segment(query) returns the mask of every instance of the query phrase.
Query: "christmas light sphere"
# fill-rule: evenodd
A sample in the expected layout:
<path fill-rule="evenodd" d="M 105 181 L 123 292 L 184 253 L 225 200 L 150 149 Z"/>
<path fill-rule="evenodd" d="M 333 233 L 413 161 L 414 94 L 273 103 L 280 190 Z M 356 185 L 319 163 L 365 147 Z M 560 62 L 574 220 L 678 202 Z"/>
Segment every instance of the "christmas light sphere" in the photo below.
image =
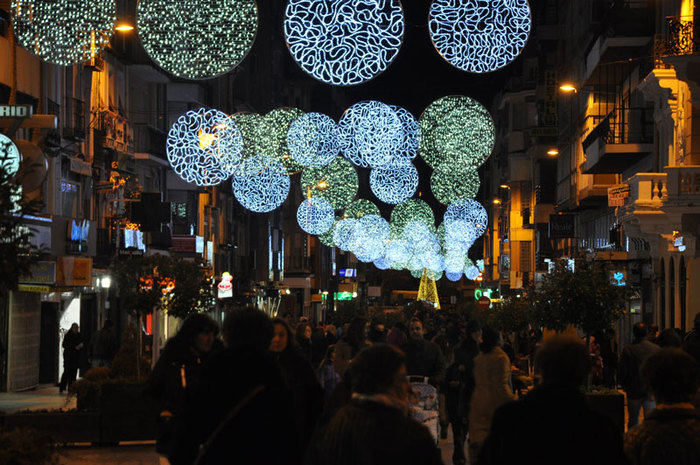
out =
<path fill-rule="evenodd" d="M 398 205 L 392 210 L 391 219 L 392 233 L 400 235 L 405 225 L 410 221 L 419 221 L 424 223 L 434 229 L 435 220 L 433 212 L 429 205 L 425 201 L 418 199 L 410 199 Z"/>
<path fill-rule="evenodd" d="M 430 269 L 426 269 L 426 274 L 428 278 L 437 281 L 441 279 L 443 275 L 443 271 L 435 271 Z"/>
<path fill-rule="evenodd" d="M 469 166 L 475 169 L 482 165 L 492 152 L 495 141 L 495 130 L 493 121 L 489 113 L 480 103 L 466 96 L 448 96 L 439 99 L 430 104 L 424 111 L 419 122 L 421 133 L 419 153 L 426 163 L 435 169 L 441 164 L 463 167 Z"/>
<path fill-rule="evenodd" d="M 287 45 L 292 56 L 302 69 L 316 79 L 327 84 L 342 86 L 356 85 L 370 80 L 385 70 L 397 55 L 402 43 L 404 28 L 404 19 L 401 3 L 397 0 L 289 0 L 285 11 L 284 32 Z"/>
<path fill-rule="evenodd" d="M 297 211 L 297 221 L 301 228 L 306 232 L 313 235 L 317 235 L 322 234 L 328 231 L 332 228 L 334 221 L 334 210 L 330 204 L 326 199 L 319 197 L 312 197 L 303 201 L 300 205 Z"/>
<path fill-rule="evenodd" d="M 401 123 L 403 131 L 400 143 L 396 149 L 395 157 L 403 158 L 410 160 L 416 157 L 419 149 L 421 136 L 420 127 L 418 122 L 414 116 L 408 111 L 401 107 L 393 105 L 389 105 L 396 113 Z"/>
<path fill-rule="evenodd" d="M 351 245 L 357 233 L 358 224 L 358 220 L 349 218 L 338 221 L 334 227 L 333 238 L 333 243 L 339 248 L 344 251 L 350 251 Z"/>
<path fill-rule="evenodd" d="M 449 252 L 445 254 L 444 261 L 444 268 L 446 272 L 451 273 L 462 273 L 464 269 L 464 265 L 465 261 L 466 253 L 451 253 Z"/>
<path fill-rule="evenodd" d="M 353 105 L 345 111 L 339 123 L 341 138 L 341 144 L 344 155 L 355 165 L 367 168 L 377 168 L 385 166 L 392 161 L 403 140 L 403 128 L 400 118 L 390 106 L 378 101 L 363 101 Z"/>
<path fill-rule="evenodd" d="M 43 60 L 62 66 L 70 66 L 86 62 L 92 59 L 108 45 L 113 32 L 116 16 L 116 0 L 12 0 L 11 8 L 14 32 L 17 42 L 23 47 Z"/>
<path fill-rule="evenodd" d="M 344 217 L 348 218 L 352 218 L 359 219 L 366 215 L 374 215 L 381 216 L 380 210 L 375 204 L 368 200 L 364 199 L 356 199 L 347 206 L 344 211 Z"/>
<path fill-rule="evenodd" d="M 429 25 L 430 36 L 436 49 L 447 62 L 461 70 L 473 73 L 488 73 L 502 68 L 510 63 L 520 54 L 528 39 L 531 27 L 531 12 L 527 0 L 489 0 L 487 6 L 483 0 L 433 0 L 430 10 Z"/>
<path fill-rule="evenodd" d="M 316 168 L 324 166 L 331 162 L 340 152 L 340 142 L 338 126 L 329 116 L 319 113 L 307 113 L 298 118 L 291 124 L 287 137 L 287 144 L 290 153 L 294 160 L 303 166 Z"/>
<path fill-rule="evenodd" d="M 258 10 L 255 0 L 139 0 L 136 8 L 138 33 L 145 50 L 157 65 L 175 76 L 190 80 L 207 79 L 227 73 L 240 64 L 252 46 L 258 29 Z"/>
<path fill-rule="evenodd" d="M 318 235 L 318 238 L 321 243 L 329 247 L 334 247 L 335 245 L 333 241 L 333 236 L 335 227 L 341 218 L 336 216 L 333 223 L 331 228 L 327 231 L 323 233 Z"/>
<path fill-rule="evenodd" d="M 402 237 L 414 250 L 419 248 L 423 244 L 432 239 L 433 233 L 428 225 L 420 221 L 409 221 L 404 227 L 402 233 Z"/>
<path fill-rule="evenodd" d="M 477 279 L 479 277 L 480 273 L 479 269 L 475 266 L 471 266 L 471 267 L 466 268 L 464 273 L 466 278 L 473 281 Z"/>
<path fill-rule="evenodd" d="M 457 282 L 461 280 L 462 274 L 461 272 L 455 273 L 446 272 L 445 275 L 447 279 L 453 282 Z"/>
<path fill-rule="evenodd" d="M 241 156 L 245 159 L 257 155 L 256 150 L 256 143 L 260 140 L 261 136 L 263 117 L 257 113 L 240 112 L 232 115 L 231 118 L 233 120 L 240 131 L 243 141 L 243 150 Z"/>
<path fill-rule="evenodd" d="M 341 209 L 347 206 L 353 200 L 357 193 L 358 189 L 358 175 L 351 163 L 341 157 L 337 157 L 326 166 L 317 168 L 307 168 L 302 172 L 301 179 L 302 192 L 305 196 L 320 197 L 327 199 L 334 209 Z"/>
<path fill-rule="evenodd" d="M 440 255 L 439 251 L 434 251 L 425 254 L 424 259 L 425 266 L 426 268 L 435 272 L 441 272 L 445 270 L 444 258 Z"/>
<path fill-rule="evenodd" d="M 378 215 L 371 214 L 362 216 L 358 221 L 356 232 L 350 244 L 350 249 L 361 262 L 371 262 L 381 257 L 384 252 L 389 236 L 390 229 L 388 224 L 385 219 Z"/>
<path fill-rule="evenodd" d="M 417 188 L 419 179 L 417 169 L 409 160 L 403 159 L 398 159 L 391 162 L 384 167 L 372 169 L 370 173 L 370 186 L 372 191 L 377 197 L 381 201 L 388 204 L 399 204 L 412 197 Z"/>
<path fill-rule="evenodd" d="M 269 212 L 280 206 L 287 198 L 290 187 L 290 178 L 284 167 L 279 161 L 259 155 L 245 160 L 238 166 L 232 179 L 232 184 L 234 195 L 241 205 L 247 209 L 259 213 Z"/>
<path fill-rule="evenodd" d="M 10 178 L 14 177 L 18 172 L 22 158 L 18 149 L 11 139 L 3 134 L 0 134 L 0 170 L 2 171 Z"/>
<path fill-rule="evenodd" d="M 287 143 L 287 136 L 291 126 L 294 122 L 305 113 L 301 110 L 294 108 L 285 107 L 272 110 L 263 117 L 260 135 L 256 149 L 259 155 L 263 155 L 280 161 L 286 168 L 288 175 L 302 171 L 304 167 L 291 156 Z"/>
<path fill-rule="evenodd" d="M 418 279 L 422 278 L 422 277 L 424 270 L 421 268 L 417 268 L 415 269 L 410 269 L 410 273 L 413 277 Z"/>
<path fill-rule="evenodd" d="M 373 263 L 377 269 L 382 270 L 387 270 L 387 269 L 391 268 L 392 263 L 391 262 L 388 258 L 382 256 L 374 261 Z"/>
<path fill-rule="evenodd" d="M 386 246 L 385 253 L 388 260 L 393 263 L 403 263 L 407 262 L 410 258 L 412 254 L 409 245 L 405 239 L 391 239 Z"/>
<path fill-rule="evenodd" d="M 169 130 L 166 144 L 167 158 L 175 172 L 185 181 L 201 186 L 212 186 L 217 185 L 231 177 L 241 160 L 241 154 L 243 150 L 243 140 L 237 126 L 229 116 L 217 110 L 201 108 L 197 110 L 189 111 L 179 117 Z"/>
<path fill-rule="evenodd" d="M 447 163 L 441 163 L 436 167 L 431 176 L 431 189 L 436 199 L 442 203 L 447 205 L 461 198 L 474 198 L 478 192 L 480 185 L 480 180 L 477 170 L 471 167 L 460 167 Z"/>
<path fill-rule="evenodd" d="M 488 225 L 488 215 L 484 207 L 478 202 L 472 199 L 458 199 L 447 207 L 444 217 L 445 229 L 448 236 L 456 234 L 455 229 L 464 227 L 465 225 L 474 229 L 477 238 L 485 233 Z"/>

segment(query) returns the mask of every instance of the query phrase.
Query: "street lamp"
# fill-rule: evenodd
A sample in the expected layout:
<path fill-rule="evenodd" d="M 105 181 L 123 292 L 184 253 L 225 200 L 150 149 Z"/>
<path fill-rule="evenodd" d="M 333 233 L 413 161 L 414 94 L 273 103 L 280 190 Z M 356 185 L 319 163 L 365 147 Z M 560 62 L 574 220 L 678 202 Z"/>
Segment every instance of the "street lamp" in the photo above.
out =
<path fill-rule="evenodd" d="M 134 30 L 134 26 L 132 24 L 125 22 L 121 22 L 115 26 L 115 30 L 119 32 L 129 32 L 133 30 Z"/>
<path fill-rule="evenodd" d="M 493 200 L 493 204 L 498 205 L 499 205 L 503 202 L 500 199 L 496 198 L 494 199 Z"/>
<path fill-rule="evenodd" d="M 547 152 L 548 155 L 552 157 L 554 157 L 558 156 L 559 152 L 557 148 L 550 148 Z"/>
<path fill-rule="evenodd" d="M 564 83 L 559 86 L 560 91 L 567 93 L 576 93 L 577 89 L 575 85 L 571 83 Z"/>
<path fill-rule="evenodd" d="M 501 184 L 499 187 L 503 189 L 511 189 L 509 188 L 511 187 L 506 184 Z"/>

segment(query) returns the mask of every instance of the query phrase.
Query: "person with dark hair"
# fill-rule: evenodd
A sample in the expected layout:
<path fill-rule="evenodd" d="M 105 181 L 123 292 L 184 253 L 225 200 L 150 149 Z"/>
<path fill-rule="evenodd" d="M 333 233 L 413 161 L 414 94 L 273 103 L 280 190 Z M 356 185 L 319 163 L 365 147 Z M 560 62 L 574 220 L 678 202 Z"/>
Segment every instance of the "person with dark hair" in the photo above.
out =
<path fill-rule="evenodd" d="M 337 387 L 340 381 L 340 377 L 333 367 L 333 363 L 335 356 L 335 345 L 330 345 L 327 350 L 326 355 L 320 364 L 317 370 L 317 376 L 324 393 L 324 397 L 329 397 Z"/>
<path fill-rule="evenodd" d="M 442 464 L 440 453 L 433 438 L 426 428 L 414 420 L 409 413 L 408 399 L 410 388 L 408 381 L 404 354 L 394 346 L 386 344 L 375 344 L 359 352 L 349 367 L 352 392 L 352 401 L 339 410 L 324 428 L 318 430 L 311 445 L 307 459 L 307 465 L 380 465 L 394 463 L 405 465 L 435 465 Z"/>
<path fill-rule="evenodd" d="M 680 335 L 678 331 L 674 328 L 667 328 L 661 331 L 656 339 L 656 344 L 661 348 L 681 348 L 683 344 L 683 340 Z"/>
<path fill-rule="evenodd" d="M 318 326 L 313 329 L 311 337 L 311 363 L 313 367 L 318 367 L 321 362 L 324 358 L 326 354 L 329 345 L 325 338 L 324 329 L 320 326 Z"/>
<path fill-rule="evenodd" d="M 475 385 L 471 400 L 469 418 L 469 451 L 470 463 L 474 463 L 477 456 L 488 433 L 493 415 L 496 409 L 507 402 L 515 399 L 511 383 L 510 360 L 501 347 L 503 343 L 500 333 L 489 327 L 485 327 L 482 332 L 482 342 L 480 346 L 480 353 L 474 358 L 474 377 Z"/>
<path fill-rule="evenodd" d="M 223 335 L 227 348 L 221 352 L 212 356 L 203 367 L 201 377 L 190 402 L 176 424 L 172 451 L 168 457 L 172 465 L 191 465 L 196 462 L 201 465 L 241 463 L 248 465 L 297 464 L 301 463 L 301 451 L 294 436 L 294 423 L 291 410 L 291 399 L 284 385 L 278 366 L 268 350 L 273 334 L 273 324 L 265 313 L 253 307 L 249 307 L 229 312 L 224 321 Z M 270 447 L 270 438 L 274 438 L 274 447 Z"/>
<path fill-rule="evenodd" d="M 642 424 L 629 431 L 625 439 L 625 451 L 631 465 L 694 465 L 700 463 L 700 417 L 696 412 L 692 402 L 700 385 L 700 366 L 691 356 L 677 348 L 667 348 L 658 351 L 649 357 L 642 366 L 642 378 L 649 387 L 658 407 L 647 416 Z"/>
<path fill-rule="evenodd" d="M 694 328 L 685 336 L 683 344 L 683 349 L 694 358 L 696 362 L 700 364 L 700 313 L 697 313 L 694 318 Z"/>
<path fill-rule="evenodd" d="M 633 343 L 625 347 L 622 353 L 620 363 L 620 384 L 627 395 L 628 415 L 628 430 L 639 424 L 639 415 L 642 408 L 645 418 L 654 408 L 654 402 L 650 395 L 641 378 L 640 371 L 642 365 L 648 357 L 660 349 L 658 346 L 647 339 L 647 329 L 643 323 L 638 323 L 633 326 Z"/>
<path fill-rule="evenodd" d="M 535 365 L 541 376 L 541 383 L 520 400 L 508 403 L 496 410 L 490 429 L 477 460 L 470 463 L 477 465 L 535 464 L 540 465 L 588 465 L 592 464 L 619 465 L 626 464 L 622 446 L 622 433 L 607 417 L 591 410 L 581 389 L 588 376 L 591 361 L 586 347 L 577 337 L 558 335 L 547 339 L 536 354 Z"/>
<path fill-rule="evenodd" d="M 651 342 L 656 344 L 656 340 L 659 335 L 659 326 L 656 324 L 650 324 L 647 329 L 647 339 Z"/>
<path fill-rule="evenodd" d="M 274 335 L 270 344 L 269 348 L 278 364 L 285 386 L 290 393 L 292 400 L 292 411 L 294 415 L 296 436 L 302 450 L 306 448 L 322 411 L 323 403 L 323 390 L 309 361 L 300 352 L 298 348 L 294 343 L 295 339 L 289 326 L 284 320 L 276 318 L 272 320 Z"/>
<path fill-rule="evenodd" d="M 203 364 L 213 348 L 218 327 L 215 321 L 205 314 L 196 314 L 190 316 L 184 321 L 176 335 L 168 340 L 155 365 L 143 393 L 156 401 L 160 413 L 159 424 L 159 432 L 156 444 L 156 451 L 162 454 L 167 454 L 171 446 L 173 426 L 175 420 L 181 412 L 187 400 L 186 396 L 193 391 L 199 381 Z"/>
<path fill-rule="evenodd" d="M 424 326 L 422 320 L 414 317 L 410 322 L 409 331 L 409 337 L 408 342 L 401 348 L 406 356 L 406 365 L 409 375 L 428 377 L 430 384 L 437 387 L 441 385 L 444 381 L 445 371 L 446 367 L 444 357 L 437 344 L 433 342 L 426 340 L 424 336 Z"/>
<path fill-rule="evenodd" d="M 307 361 L 311 362 L 312 356 L 312 339 L 311 341 L 312 331 L 311 326 L 306 322 L 297 324 L 295 336 L 298 348 L 298 351 Z"/>
<path fill-rule="evenodd" d="M 91 343 L 90 360 L 92 368 L 101 367 L 110 367 L 118 348 L 116 336 L 114 332 L 112 320 L 106 319 L 102 328 L 93 337 Z"/>
<path fill-rule="evenodd" d="M 405 327 L 402 323 L 396 322 L 389 331 L 387 335 L 387 343 L 391 344 L 397 347 L 401 347 L 407 342 L 407 338 L 406 334 Z"/>
<path fill-rule="evenodd" d="M 64 393 L 76 379 L 78 370 L 80 366 L 81 354 L 84 347 L 84 342 L 77 323 L 73 323 L 70 328 L 65 334 L 62 342 L 63 352 L 64 370 L 60 381 L 59 392 Z"/>
<path fill-rule="evenodd" d="M 335 346 L 335 359 L 334 366 L 338 374 L 343 378 L 350 362 L 358 352 L 369 345 L 366 336 L 366 319 L 358 317 L 353 319 L 349 324 L 347 330 Z"/>
<path fill-rule="evenodd" d="M 607 328 L 602 334 L 599 342 L 600 354 L 603 364 L 603 381 L 604 385 L 610 388 L 615 388 L 617 384 L 616 380 L 616 376 L 618 368 L 618 348 L 615 330 L 612 328 Z"/>

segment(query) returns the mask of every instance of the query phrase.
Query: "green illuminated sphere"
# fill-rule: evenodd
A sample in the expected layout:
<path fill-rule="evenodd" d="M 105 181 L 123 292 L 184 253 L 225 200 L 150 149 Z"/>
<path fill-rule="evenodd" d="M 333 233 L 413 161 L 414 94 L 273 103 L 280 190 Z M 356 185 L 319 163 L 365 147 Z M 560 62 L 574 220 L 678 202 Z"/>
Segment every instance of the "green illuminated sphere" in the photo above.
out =
<path fill-rule="evenodd" d="M 455 166 L 468 165 L 475 169 L 482 165 L 492 152 L 495 141 L 495 130 L 493 121 L 489 113 L 480 103 L 466 96 L 448 96 L 439 99 L 430 104 L 424 111 L 420 119 L 421 138 L 419 152 L 428 165 L 434 168 L 443 163 Z"/>
<path fill-rule="evenodd" d="M 109 43 L 116 19 L 116 11 L 115 0 L 12 0 L 11 7 L 15 37 L 20 45 L 47 62 L 65 66 L 71 66 L 89 61 L 104 49 Z"/>
<path fill-rule="evenodd" d="M 480 185 L 480 180 L 477 170 L 468 165 L 453 165 L 450 163 L 440 163 L 433 172 L 431 178 L 431 189 L 436 199 L 442 203 L 447 205 L 461 198 L 474 198 L 478 192 Z"/>
<path fill-rule="evenodd" d="M 435 230 L 435 219 L 433 211 L 425 201 L 418 199 L 410 199 L 394 207 L 391 216 L 392 235 L 396 236 L 402 234 L 403 230 L 407 223 L 414 221 L 421 222 L 429 226 L 431 230 Z"/>
<path fill-rule="evenodd" d="M 327 165 L 319 168 L 307 168 L 302 172 L 301 179 L 302 194 L 306 197 L 313 196 L 323 197 L 329 201 L 334 209 L 338 210 L 346 207 L 353 200 L 357 193 L 358 189 L 358 175 L 351 163 L 344 158 L 337 157 Z"/>
<path fill-rule="evenodd" d="M 350 203 L 345 209 L 343 217 L 350 218 L 359 219 L 367 215 L 374 215 L 381 216 L 379 208 L 375 204 L 368 200 L 364 199 L 357 199 Z"/>
<path fill-rule="evenodd" d="M 146 52 L 160 67 L 176 76 L 187 79 L 209 79 L 226 73 L 239 65 L 252 46 L 258 29 L 258 10 L 255 0 L 139 0 L 137 7 L 137 24 L 139 36 Z"/>
<path fill-rule="evenodd" d="M 335 228 L 337 224 L 341 219 L 340 217 L 336 216 L 333 225 L 329 230 L 324 233 L 320 234 L 317 236 L 321 243 L 329 247 L 334 247 L 335 245 L 333 241 L 333 236 Z"/>
<path fill-rule="evenodd" d="M 263 118 L 260 114 L 241 112 L 232 115 L 231 117 L 240 131 L 243 141 L 243 150 L 241 154 L 242 159 L 246 159 L 256 155 L 256 144 L 261 136 Z"/>
<path fill-rule="evenodd" d="M 258 141 L 257 150 L 258 153 L 280 161 L 285 167 L 290 175 L 301 171 L 305 168 L 295 160 L 290 154 L 287 143 L 287 137 L 290 127 L 295 120 L 304 114 L 302 110 L 284 107 L 272 110 L 264 116 Z"/>
<path fill-rule="evenodd" d="M 422 277 L 423 273 L 423 269 L 421 268 L 417 269 L 414 269 L 410 270 L 411 275 L 415 278 L 419 279 Z"/>

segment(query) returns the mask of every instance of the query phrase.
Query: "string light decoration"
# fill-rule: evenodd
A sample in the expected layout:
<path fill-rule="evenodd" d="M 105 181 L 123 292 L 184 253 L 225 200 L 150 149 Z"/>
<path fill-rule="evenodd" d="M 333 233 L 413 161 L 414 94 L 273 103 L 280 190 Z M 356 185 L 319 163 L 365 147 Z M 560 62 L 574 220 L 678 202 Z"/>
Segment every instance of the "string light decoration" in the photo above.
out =
<path fill-rule="evenodd" d="M 446 205 L 451 203 L 460 198 L 474 198 L 478 192 L 480 185 L 480 179 L 477 171 L 470 166 L 463 167 L 453 165 L 449 163 L 440 163 L 434 170 L 432 174 L 430 183 L 432 192 L 437 200 Z"/>
<path fill-rule="evenodd" d="M 190 80 L 209 79 L 226 73 L 238 66 L 252 46 L 258 29 L 258 10 L 255 0 L 199 0 L 195 1 L 151 0 L 139 0 L 136 11 L 138 33 L 144 48 L 149 56 L 159 66 L 173 75 Z"/>
<path fill-rule="evenodd" d="M 392 161 L 403 140 L 403 128 L 401 120 L 397 114 L 390 106 L 378 101 L 363 101 L 355 104 L 348 108 L 340 119 L 339 125 L 341 137 L 341 146 L 345 156 L 354 164 L 361 167 L 379 168 L 385 166 Z"/>
<path fill-rule="evenodd" d="M 70 66 L 86 62 L 92 59 L 108 45 L 116 22 L 116 0 L 12 0 L 11 5 L 14 33 L 18 43 L 23 47 L 43 60 L 62 66 Z"/>
<path fill-rule="evenodd" d="M 380 210 L 375 204 L 368 200 L 364 199 L 358 199 L 351 202 L 345 209 L 343 216 L 347 218 L 352 218 L 359 219 L 366 215 L 374 215 L 381 216 Z"/>
<path fill-rule="evenodd" d="M 0 134 L 0 170 L 4 171 L 7 176 L 11 178 L 15 176 L 19 170 L 20 164 L 22 158 L 18 149 L 11 139 L 3 134 Z"/>
<path fill-rule="evenodd" d="M 397 147 L 395 156 L 401 157 L 410 160 L 416 157 L 419 149 L 421 134 L 419 124 L 415 117 L 408 111 L 401 107 L 393 105 L 389 105 L 396 113 L 401 123 L 403 131 L 399 146 Z"/>
<path fill-rule="evenodd" d="M 302 193 L 307 196 L 320 197 L 327 199 L 335 210 L 342 209 L 348 205 L 356 195 L 358 190 L 358 175 L 351 163 L 341 157 L 337 157 L 326 166 L 318 168 L 307 168 L 302 172 L 301 179 Z"/>
<path fill-rule="evenodd" d="M 356 232 L 358 223 L 358 220 L 350 218 L 339 220 L 334 227 L 333 236 L 333 243 L 339 248 L 344 251 L 350 251 Z"/>
<path fill-rule="evenodd" d="M 473 281 L 477 279 L 479 277 L 480 273 L 478 267 L 472 265 L 472 266 L 465 269 L 464 273 L 466 278 Z"/>
<path fill-rule="evenodd" d="M 290 153 L 296 162 L 306 167 L 322 167 L 331 162 L 340 152 L 340 140 L 338 126 L 329 116 L 319 113 L 308 113 L 298 118 L 291 124 L 287 137 L 287 144 Z"/>
<path fill-rule="evenodd" d="M 488 225 L 488 215 L 484 207 L 478 202 L 472 199 L 458 199 L 447 207 L 444 217 L 445 229 L 447 237 L 456 236 L 460 234 L 457 230 L 465 228 L 473 228 L 477 238 L 485 233 Z"/>
<path fill-rule="evenodd" d="M 287 143 L 287 136 L 293 122 L 303 115 L 304 111 L 294 108 L 283 107 L 271 111 L 264 116 L 257 148 L 258 154 L 266 156 L 281 162 L 289 175 L 303 170 L 304 167 L 295 160 L 290 154 Z"/>
<path fill-rule="evenodd" d="M 408 222 L 413 221 L 419 221 L 424 223 L 434 229 L 435 220 L 433 212 L 429 205 L 425 201 L 418 199 L 410 199 L 394 207 L 390 219 L 392 231 L 395 235 L 400 235 Z"/>
<path fill-rule="evenodd" d="M 381 168 L 372 169 L 370 173 L 370 186 L 372 191 L 377 197 L 381 201 L 388 204 L 399 204 L 412 197 L 416 190 L 418 185 L 418 172 L 416 168 L 410 161 L 400 158 Z"/>
<path fill-rule="evenodd" d="M 452 65 L 464 71 L 475 73 L 488 73 L 504 67 L 515 59 L 523 49 L 529 37 L 531 26 L 530 6 L 526 0 L 463 0 L 457 2 L 453 0 L 433 0 L 430 10 L 429 23 L 429 30 L 432 41 L 439 54 Z"/>
<path fill-rule="evenodd" d="M 437 281 L 441 279 L 443 275 L 443 271 L 437 271 L 429 269 L 426 269 L 426 274 L 428 278 L 434 281 Z"/>
<path fill-rule="evenodd" d="M 425 271 L 421 268 L 416 268 L 414 269 L 410 269 L 410 274 L 415 278 L 421 279 Z"/>
<path fill-rule="evenodd" d="M 429 166 L 435 169 L 439 165 L 443 163 L 459 166 L 470 166 L 475 169 L 482 165 L 492 152 L 495 141 L 495 130 L 493 121 L 489 113 L 480 103 L 466 96 L 448 96 L 439 99 L 430 104 L 424 111 L 419 121 L 421 133 L 419 153 Z"/>
<path fill-rule="evenodd" d="M 249 210 L 259 213 L 269 212 L 280 206 L 288 196 L 290 185 L 290 178 L 283 165 L 279 161 L 263 156 L 257 155 L 242 162 L 236 170 L 232 180 L 232 184 L 234 195 L 241 205 Z"/>
<path fill-rule="evenodd" d="M 461 272 L 455 273 L 445 272 L 445 275 L 447 279 L 453 282 L 457 282 L 461 280 L 462 274 Z"/>
<path fill-rule="evenodd" d="M 402 44 L 404 29 L 404 18 L 400 0 L 289 0 L 285 11 L 284 28 L 286 42 L 291 55 L 303 70 L 319 81 L 332 85 L 345 86 L 360 84 L 370 80 L 385 70 L 397 55 Z"/>
<path fill-rule="evenodd" d="M 390 268 L 392 264 L 390 260 L 383 256 L 374 261 L 373 263 L 377 269 L 382 270 L 386 270 Z"/>
<path fill-rule="evenodd" d="M 231 117 L 237 126 L 241 134 L 243 141 L 243 150 L 241 155 L 243 159 L 249 158 L 256 155 L 256 143 L 260 138 L 263 118 L 261 115 L 254 113 L 240 112 L 232 115 Z"/>
<path fill-rule="evenodd" d="M 334 211 L 332 206 L 326 199 L 319 197 L 312 197 L 303 201 L 300 205 L 297 211 L 297 220 L 302 230 L 310 234 L 315 235 L 323 234 L 332 228 L 334 221 Z"/>
<path fill-rule="evenodd" d="M 189 111 L 179 117 L 169 130 L 166 146 L 168 160 L 176 173 L 184 180 L 199 186 L 212 186 L 217 185 L 231 177 L 240 161 L 243 148 L 243 140 L 237 127 L 229 116 L 217 110 L 201 108 L 197 110 Z"/>
<path fill-rule="evenodd" d="M 385 251 L 386 256 L 389 261 L 396 264 L 403 264 L 407 262 L 410 258 L 412 254 L 409 245 L 405 239 L 399 238 L 397 239 L 392 239 L 387 243 Z"/>
<path fill-rule="evenodd" d="M 333 223 L 331 228 L 327 231 L 323 233 L 318 235 L 318 238 L 321 243 L 329 247 L 334 247 L 335 245 L 333 241 L 333 236 L 335 227 L 341 218 L 336 216 Z"/>
<path fill-rule="evenodd" d="M 382 256 L 389 237 L 390 230 L 389 225 L 384 218 L 378 215 L 371 214 L 362 216 L 358 221 L 356 232 L 350 245 L 350 249 L 360 261 L 367 263 L 375 260 Z"/>

